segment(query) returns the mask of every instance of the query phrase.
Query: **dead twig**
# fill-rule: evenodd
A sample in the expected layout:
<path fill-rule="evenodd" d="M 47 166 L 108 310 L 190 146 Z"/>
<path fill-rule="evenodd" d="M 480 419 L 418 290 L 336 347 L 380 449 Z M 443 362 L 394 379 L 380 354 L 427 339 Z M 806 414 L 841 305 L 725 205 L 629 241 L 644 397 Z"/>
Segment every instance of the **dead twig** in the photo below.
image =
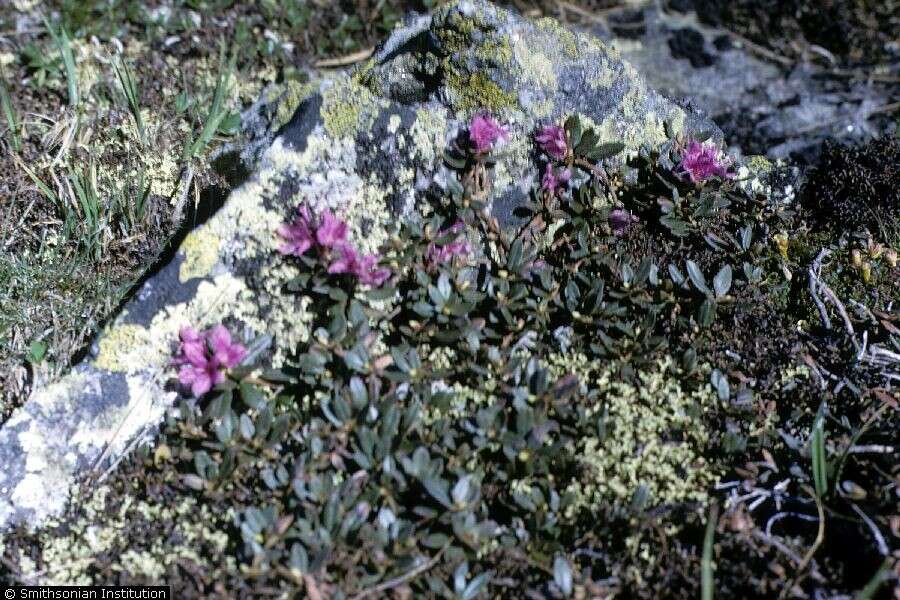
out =
<path fill-rule="evenodd" d="M 358 63 L 371 57 L 374 52 L 374 47 L 370 47 L 344 56 L 322 59 L 314 63 L 315 68 L 327 69 L 343 67 Z"/>
<path fill-rule="evenodd" d="M 448 546 L 445 545 L 430 560 L 402 575 L 365 590 L 352 597 L 352 600 L 361 600 L 399 586 L 413 579 L 419 575 L 429 570 L 435 566 Z"/>
<path fill-rule="evenodd" d="M 790 594 L 794 587 L 800 583 L 807 576 L 804 572 L 811 561 L 814 555 L 824 541 L 825 529 L 825 520 L 824 509 L 821 500 L 815 492 L 809 486 L 804 484 L 801 488 L 815 501 L 818 514 L 818 530 L 815 540 L 801 560 L 797 567 L 797 573 L 793 580 L 788 583 L 782 590 L 778 598 L 785 598 Z"/>

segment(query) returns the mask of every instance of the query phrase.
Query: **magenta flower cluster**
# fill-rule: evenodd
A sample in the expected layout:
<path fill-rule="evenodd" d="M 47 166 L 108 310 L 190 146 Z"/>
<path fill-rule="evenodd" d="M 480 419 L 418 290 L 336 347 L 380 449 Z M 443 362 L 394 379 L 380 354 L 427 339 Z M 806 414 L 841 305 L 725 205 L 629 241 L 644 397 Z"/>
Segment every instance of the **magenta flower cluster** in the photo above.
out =
<path fill-rule="evenodd" d="M 485 113 L 479 113 L 473 117 L 470 123 L 468 132 L 470 141 L 475 152 L 479 154 L 484 154 L 490 152 L 498 141 L 504 141 L 508 139 L 508 131 L 506 127 L 502 126 L 491 116 Z"/>
<path fill-rule="evenodd" d="M 569 154 L 567 135 L 565 129 L 558 125 L 546 125 L 535 134 L 535 140 L 543 151 L 554 161 L 563 161 Z M 555 168 L 552 162 L 546 165 L 542 180 L 542 189 L 554 196 L 559 194 L 565 190 L 572 176 L 572 172 L 568 167 L 559 169 Z"/>
<path fill-rule="evenodd" d="M 348 225 L 330 210 L 324 210 L 318 219 L 314 219 L 305 204 L 298 209 L 298 214 L 293 221 L 279 227 L 278 234 L 284 240 L 278 250 L 284 255 L 301 256 L 315 247 L 328 264 L 327 271 L 332 274 L 352 274 L 363 284 L 379 288 L 391 275 L 391 270 L 378 266 L 379 257 L 375 255 L 360 255 L 357 250 L 347 238 Z"/>
<path fill-rule="evenodd" d="M 535 135 L 535 139 L 543 151 L 552 158 L 558 161 L 564 160 L 568 153 L 568 145 L 566 133 L 563 127 L 556 125 L 546 125 Z"/>
<path fill-rule="evenodd" d="M 571 172 L 569 168 L 558 169 L 554 169 L 553 165 L 549 163 L 546 166 L 545 172 L 542 178 L 542 188 L 552 195 L 557 195 L 565 190 L 571 178 Z"/>
<path fill-rule="evenodd" d="M 724 179 L 733 177 L 735 175 L 727 170 L 732 162 L 721 153 L 715 144 L 711 142 L 700 142 L 696 140 L 690 140 L 684 150 L 680 165 L 682 172 L 686 173 L 694 184 L 700 183 L 714 176 Z"/>
<path fill-rule="evenodd" d="M 432 267 L 452 261 L 454 257 L 466 258 L 472 249 L 464 236 L 460 235 L 464 228 L 464 223 L 458 220 L 454 225 L 438 232 L 437 237 L 441 238 L 453 235 L 454 239 L 449 243 L 439 246 L 433 242 L 429 244 L 426 254 L 426 258 Z"/>
<path fill-rule="evenodd" d="M 242 344 L 232 341 L 231 334 L 223 325 L 218 325 L 202 333 L 189 326 L 179 330 L 180 345 L 173 362 L 180 367 L 178 377 L 181 384 L 190 388 L 195 397 L 201 397 L 225 379 L 225 371 L 238 365 L 248 352 Z"/>

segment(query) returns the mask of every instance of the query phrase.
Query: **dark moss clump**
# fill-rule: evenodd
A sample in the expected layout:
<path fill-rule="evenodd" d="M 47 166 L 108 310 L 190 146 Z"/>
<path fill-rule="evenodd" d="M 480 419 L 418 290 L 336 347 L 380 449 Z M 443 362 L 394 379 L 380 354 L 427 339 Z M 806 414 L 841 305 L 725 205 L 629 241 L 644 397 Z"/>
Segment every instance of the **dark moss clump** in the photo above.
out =
<path fill-rule="evenodd" d="M 813 218 L 820 223 L 841 228 L 867 228 L 874 232 L 896 221 L 900 215 L 900 142 L 895 138 L 885 138 L 872 141 L 865 145 L 857 147 L 826 143 L 819 162 L 810 172 L 802 193 L 802 202 L 813 214 Z"/>

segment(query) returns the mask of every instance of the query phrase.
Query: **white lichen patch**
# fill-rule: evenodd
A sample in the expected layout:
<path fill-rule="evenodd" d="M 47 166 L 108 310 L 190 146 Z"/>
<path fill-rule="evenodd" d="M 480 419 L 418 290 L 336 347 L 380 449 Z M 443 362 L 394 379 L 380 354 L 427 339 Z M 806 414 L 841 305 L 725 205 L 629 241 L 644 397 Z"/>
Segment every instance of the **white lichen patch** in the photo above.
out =
<path fill-rule="evenodd" d="M 410 135 L 413 147 L 411 151 L 412 158 L 420 159 L 423 164 L 432 165 L 445 147 L 447 141 L 446 136 L 451 132 L 447 132 L 447 110 L 441 106 L 433 108 L 419 108 L 416 112 L 416 119 L 410 129 Z"/>
<path fill-rule="evenodd" d="M 52 522 L 38 537 L 38 562 L 20 556 L 18 564 L 23 580 L 32 585 L 94 585 L 106 582 L 96 580 L 92 574 L 94 565 L 100 565 L 132 577 L 138 576 L 162 582 L 169 569 L 185 561 L 201 567 L 210 564 L 210 557 L 221 555 L 226 549 L 229 537 L 222 531 L 234 517 L 229 513 L 217 513 L 189 497 L 179 499 L 175 504 L 165 505 L 125 497 L 118 506 L 111 510 L 110 499 L 116 495 L 108 486 L 100 486 L 88 496 L 80 508 L 78 518 L 67 521 L 65 529 L 57 530 Z M 168 530 L 164 538 L 131 537 L 129 533 L 135 525 L 143 522 L 148 523 L 148 528 L 160 523 Z M 233 567 L 233 560 L 229 557 L 224 561 Z"/>
<path fill-rule="evenodd" d="M 128 390 L 127 404 L 119 406 L 113 406 L 102 412 L 92 420 L 80 422 L 78 427 L 68 441 L 69 447 L 83 454 L 88 454 L 92 449 L 101 448 L 109 455 L 117 456 L 124 452 L 129 443 L 150 423 L 156 423 L 161 420 L 168 402 L 163 400 L 168 394 L 162 392 L 158 383 L 150 381 L 143 375 L 131 375 L 126 378 Z"/>
<path fill-rule="evenodd" d="M 12 518 L 14 511 L 25 511 L 35 515 L 35 520 L 40 520 L 63 509 L 68 496 L 59 492 L 70 485 L 78 456 L 71 452 L 65 452 L 67 434 L 59 435 L 66 430 L 65 424 L 39 415 L 58 415 L 58 420 L 69 414 L 75 414 L 77 405 L 86 393 L 96 396 L 101 393 L 100 380 L 96 373 L 73 372 L 66 378 L 36 391 L 26 406 L 16 411 L 4 425 L 4 433 L 13 436 L 21 451 L 21 467 L 25 472 L 16 480 L 10 480 L 8 471 L 0 471 L 0 526 Z"/>

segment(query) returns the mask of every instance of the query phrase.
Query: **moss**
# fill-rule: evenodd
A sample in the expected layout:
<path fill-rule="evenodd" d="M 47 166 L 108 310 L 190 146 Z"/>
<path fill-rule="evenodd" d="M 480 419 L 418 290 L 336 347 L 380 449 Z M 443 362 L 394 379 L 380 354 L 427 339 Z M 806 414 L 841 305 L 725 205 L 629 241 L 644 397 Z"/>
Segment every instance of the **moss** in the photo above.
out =
<path fill-rule="evenodd" d="M 191 279 L 205 277 L 210 274 L 219 257 L 220 239 L 206 227 L 201 227 L 188 235 L 181 244 L 180 252 L 185 256 L 179 270 L 179 278 L 182 283 Z"/>
<path fill-rule="evenodd" d="M 134 369 L 136 365 L 127 360 L 127 356 L 134 349 L 145 344 L 149 337 L 149 331 L 138 325 L 125 324 L 112 327 L 103 334 L 98 342 L 99 351 L 94 366 L 108 371 L 119 372 L 126 372 Z"/>

